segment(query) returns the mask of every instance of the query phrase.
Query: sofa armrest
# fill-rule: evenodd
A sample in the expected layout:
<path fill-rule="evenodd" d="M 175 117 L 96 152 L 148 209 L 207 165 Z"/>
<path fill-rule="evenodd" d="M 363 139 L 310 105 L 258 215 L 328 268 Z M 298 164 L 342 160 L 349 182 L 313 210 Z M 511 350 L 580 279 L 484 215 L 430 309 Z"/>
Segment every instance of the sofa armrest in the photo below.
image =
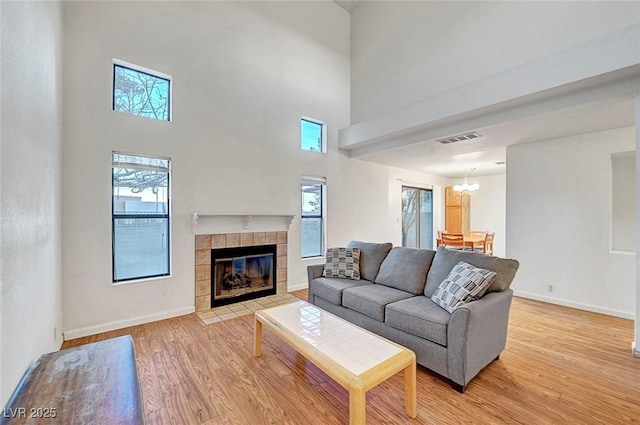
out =
<path fill-rule="evenodd" d="M 508 320 L 513 291 L 508 289 L 500 292 L 491 292 L 478 300 L 465 305 L 455 310 L 451 315 L 448 328 L 448 356 L 449 378 L 456 383 L 464 387 L 479 371 L 500 355 L 506 344 Z"/>
<path fill-rule="evenodd" d="M 317 265 L 311 265 L 307 267 L 308 281 L 309 285 L 310 284 L 312 280 L 316 278 L 321 277 L 324 269 L 324 264 L 319 264 Z"/>
<path fill-rule="evenodd" d="M 319 264 L 317 265 L 311 265 L 307 267 L 308 281 L 308 302 L 314 304 L 315 292 L 313 286 L 311 282 L 315 279 L 322 276 L 322 273 L 324 269 L 324 264 Z"/>

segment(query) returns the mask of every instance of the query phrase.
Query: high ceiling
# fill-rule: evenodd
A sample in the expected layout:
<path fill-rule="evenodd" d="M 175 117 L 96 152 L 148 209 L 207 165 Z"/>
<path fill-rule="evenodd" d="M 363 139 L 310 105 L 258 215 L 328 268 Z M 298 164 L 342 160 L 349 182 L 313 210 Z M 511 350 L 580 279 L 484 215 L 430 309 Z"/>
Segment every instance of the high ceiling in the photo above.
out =
<path fill-rule="evenodd" d="M 640 57 L 637 40 L 640 36 L 640 26 L 636 25 L 566 49 L 560 54 L 553 54 L 506 70 L 478 81 L 445 92 L 340 130 L 338 146 L 352 157 L 386 165 L 454 178 L 462 178 L 467 170 L 474 169 L 473 176 L 504 174 L 507 146 L 568 137 L 635 125 L 635 107 L 634 96 L 640 91 Z M 446 144 L 439 143 L 435 140 L 476 131 L 481 137 Z M 350 12 L 363 1 L 334 1 L 341 7 Z"/>

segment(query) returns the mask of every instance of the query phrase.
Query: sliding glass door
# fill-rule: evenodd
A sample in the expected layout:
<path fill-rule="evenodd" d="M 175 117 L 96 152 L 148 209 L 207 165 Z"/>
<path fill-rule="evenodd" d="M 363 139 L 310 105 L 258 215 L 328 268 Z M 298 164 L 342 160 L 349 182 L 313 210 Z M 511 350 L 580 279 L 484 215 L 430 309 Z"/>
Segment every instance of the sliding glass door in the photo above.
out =
<path fill-rule="evenodd" d="M 402 186 L 402 247 L 425 249 L 433 249 L 433 199 L 431 190 L 405 186 Z"/>

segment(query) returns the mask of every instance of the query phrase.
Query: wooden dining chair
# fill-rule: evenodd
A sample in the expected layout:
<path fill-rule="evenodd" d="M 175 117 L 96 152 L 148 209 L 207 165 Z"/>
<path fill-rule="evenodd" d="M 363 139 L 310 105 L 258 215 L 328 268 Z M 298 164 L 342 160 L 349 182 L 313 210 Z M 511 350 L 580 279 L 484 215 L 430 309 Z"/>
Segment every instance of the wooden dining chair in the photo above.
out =
<path fill-rule="evenodd" d="M 441 239 L 442 243 L 441 246 L 445 246 L 446 248 L 455 249 L 459 249 L 461 250 L 465 248 L 464 241 L 464 237 L 462 233 L 444 233 L 441 235 Z"/>
<path fill-rule="evenodd" d="M 481 252 L 489 255 L 493 255 L 493 244 L 495 233 L 493 232 L 487 232 L 485 236 L 485 239 L 483 244 L 482 247 L 476 248 L 476 252 Z"/>

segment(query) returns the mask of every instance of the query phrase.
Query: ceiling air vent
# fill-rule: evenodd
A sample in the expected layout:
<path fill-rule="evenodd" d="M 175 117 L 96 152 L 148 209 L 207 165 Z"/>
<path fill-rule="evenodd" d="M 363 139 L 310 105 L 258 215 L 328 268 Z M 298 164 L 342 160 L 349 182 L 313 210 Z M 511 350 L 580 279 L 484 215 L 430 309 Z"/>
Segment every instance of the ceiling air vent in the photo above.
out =
<path fill-rule="evenodd" d="M 450 137 L 436 140 L 437 143 L 446 144 L 454 143 L 467 140 L 470 140 L 481 137 L 479 133 L 473 132 L 469 132 L 471 133 L 467 133 Z"/>

